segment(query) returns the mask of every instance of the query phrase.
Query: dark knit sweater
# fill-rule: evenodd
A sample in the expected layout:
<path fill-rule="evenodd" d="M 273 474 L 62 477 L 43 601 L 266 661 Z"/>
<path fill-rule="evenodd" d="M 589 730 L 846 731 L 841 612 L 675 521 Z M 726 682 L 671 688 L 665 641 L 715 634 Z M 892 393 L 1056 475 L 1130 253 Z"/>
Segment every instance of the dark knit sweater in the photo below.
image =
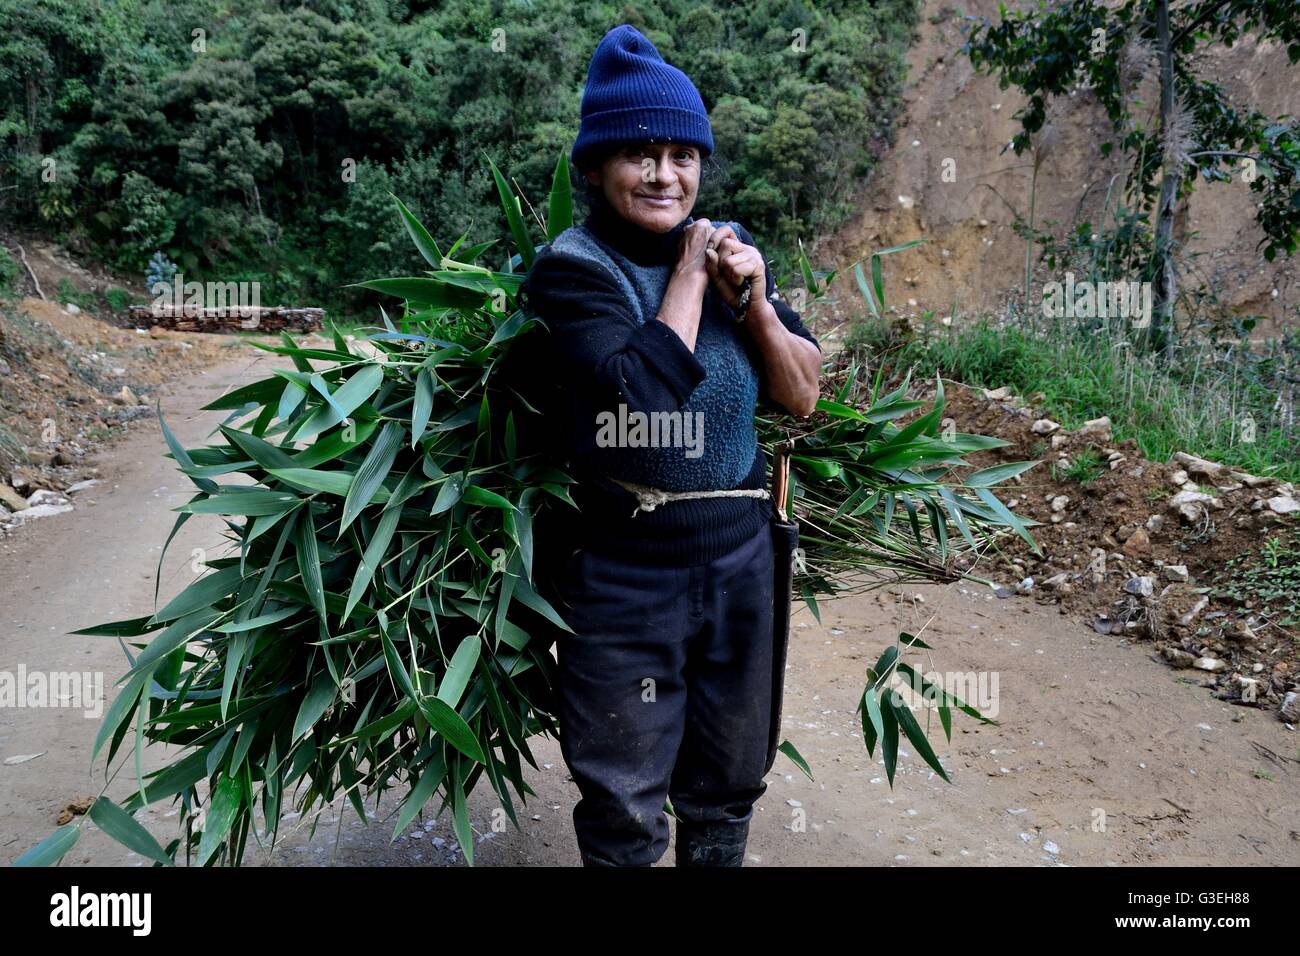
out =
<path fill-rule="evenodd" d="M 544 412 L 549 445 L 578 481 L 570 490 L 582 516 L 567 509 L 561 548 L 587 547 L 660 565 L 686 566 L 708 562 L 748 540 L 769 518 L 771 501 L 750 497 L 675 500 L 636 514 L 637 496 L 609 479 L 613 477 L 670 491 L 766 487 L 766 459 L 757 443 L 753 420 L 756 402 L 778 409 L 760 381 L 761 353 L 712 286 L 705 293 L 694 352 L 657 314 L 676 260 L 679 240 L 691 217 L 666 234 L 651 233 L 618 216 L 606 203 L 598 201 L 584 223 L 563 232 L 540 252 L 523 288 L 527 308 L 545 322 L 550 334 L 538 336 L 538 353 L 528 355 L 530 400 Z M 666 446 L 605 447 L 610 431 L 601 432 L 598 416 L 626 418 L 666 411 L 681 424 L 701 423 L 704 435 L 693 442 L 677 439 Z M 778 297 L 771 302 L 784 327 L 818 345 L 794 311 Z M 730 223 L 742 242 L 754 244 L 751 235 L 737 223 Z M 769 271 L 767 292 L 776 289 Z"/>

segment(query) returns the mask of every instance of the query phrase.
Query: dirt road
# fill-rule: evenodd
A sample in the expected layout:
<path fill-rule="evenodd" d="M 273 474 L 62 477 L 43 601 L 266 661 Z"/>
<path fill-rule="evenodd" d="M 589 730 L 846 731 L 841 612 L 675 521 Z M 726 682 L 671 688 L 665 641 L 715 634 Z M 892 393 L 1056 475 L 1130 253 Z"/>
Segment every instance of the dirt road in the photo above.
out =
<path fill-rule="evenodd" d="M 1300 864 L 1300 740 L 1269 713 L 1222 704 L 1182 675 L 1151 659 L 1150 647 L 1100 635 L 1027 597 L 999 600 L 971 585 L 849 596 L 824 607 L 821 625 L 802 607 L 794 616 L 785 708 L 785 734 L 813 765 L 812 782 L 780 755 L 753 822 L 747 865 L 967 865 Z M 178 505 L 189 498 L 191 486 L 170 466 L 156 423 L 142 422 L 102 459 L 105 482 L 80 496 L 75 512 L 38 520 L 1 542 L 0 672 L 102 671 L 105 693 L 126 667 L 122 650 L 112 638 L 68 636 L 78 627 L 152 612 L 154 567 Z M 937 778 L 905 744 L 893 791 L 879 762 L 867 756 L 854 712 L 868 666 L 903 627 L 914 631 L 930 620 L 925 633 L 938 650 L 923 670 L 982 674 L 999 726 L 983 726 L 958 715 L 950 745 L 934 722 L 932 740 L 954 783 Z M 69 706 L 0 709 L 0 863 L 7 863 L 54 830 L 56 815 L 70 800 L 99 792 L 104 774 L 88 760 L 98 721 Z M 254 849 L 249 864 L 418 866 L 463 864 L 447 820 L 417 822 L 393 842 L 390 816 L 399 801 L 386 798 L 365 827 L 351 810 L 326 809 L 313 838 L 300 818 L 285 822 L 290 832 L 270 858 Z M 498 803 L 485 784 L 470 801 L 477 865 L 576 865 L 570 813 L 577 797 L 554 740 L 533 747 L 542 769 L 526 775 L 539 797 L 520 812 L 523 830 L 492 830 Z M 200 375 L 163 398 L 164 415 L 184 445 L 200 444 L 222 415 L 199 407 L 268 367 L 272 359 L 251 353 Z M 194 549 L 219 549 L 220 522 L 194 519 L 174 541 L 163 569 L 162 601 L 192 581 Z M 143 865 L 142 860 L 89 826 L 64 864 Z M 162 841 L 175 836 L 175 809 L 160 805 L 139 816 Z M 126 770 L 108 791 L 121 798 L 134 788 Z M 160 754 L 146 754 L 146 768 L 160 766 Z"/>

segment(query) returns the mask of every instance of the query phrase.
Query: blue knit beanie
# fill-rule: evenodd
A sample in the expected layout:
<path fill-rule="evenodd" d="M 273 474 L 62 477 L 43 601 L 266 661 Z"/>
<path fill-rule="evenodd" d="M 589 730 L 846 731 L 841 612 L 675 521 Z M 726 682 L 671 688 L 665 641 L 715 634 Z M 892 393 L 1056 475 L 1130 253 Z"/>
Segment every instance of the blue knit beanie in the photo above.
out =
<path fill-rule="evenodd" d="M 708 117 L 700 94 L 688 77 L 680 70 L 666 62 L 652 43 L 634 27 L 624 24 L 611 29 L 599 43 L 591 59 L 581 106 L 581 127 L 570 156 L 576 167 L 584 154 L 597 147 L 621 143 L 652 141 L 680 143 L 696 146 L 706 156 L 715 149 Z"/>

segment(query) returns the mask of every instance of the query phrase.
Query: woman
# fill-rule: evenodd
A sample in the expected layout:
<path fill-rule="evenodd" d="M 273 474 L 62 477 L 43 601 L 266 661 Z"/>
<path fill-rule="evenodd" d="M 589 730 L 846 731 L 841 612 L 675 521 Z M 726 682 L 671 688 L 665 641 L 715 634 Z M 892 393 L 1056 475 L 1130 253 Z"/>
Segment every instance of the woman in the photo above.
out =
<path fill-rule="evenodd" d="M 713 140 L 703 102 L 686 74 L 667 64 L 643 34 L 624 24 L 606 34 L 591 60 L 572 160 L 587 184 L 592 209 L 584 224 L 565 231 L 540 253 L 523 289 L 531 308 L 549 326 L 548 354 L 535 357 L 553 392 L 543 403 L 556 440 L 570 459 L 579 514 L 537 535 L 558 557 L 539 563 L 551 597 L 572 630 L 557 635 L 560 734 L 563 756 L 582 795 L 573 816 L 582 860 L 586 865 L 650 865 L 667 851 L 666 797 L 677 815 L 676 864 L 741 866 L 754 801 L 763 793 L 771 699 L 773 554 L 763 455 L 752 422 L 757 401 L 806 417 L 817 401 L 821 352 L 817 341 L 776 293 L 762 257 L 746 229 L 690 217 Z"/>

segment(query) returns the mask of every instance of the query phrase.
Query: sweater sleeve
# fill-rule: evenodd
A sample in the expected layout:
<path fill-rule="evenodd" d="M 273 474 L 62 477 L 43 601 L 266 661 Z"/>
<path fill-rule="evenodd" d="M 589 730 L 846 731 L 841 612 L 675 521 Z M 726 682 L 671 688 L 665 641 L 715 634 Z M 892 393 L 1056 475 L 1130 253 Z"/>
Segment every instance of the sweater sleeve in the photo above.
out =
<path fill-rule="evenodd" d="M 673 328 L 651 316 L 639 325 L 617 281 L 598 265 L 560 254 L 543 252 L 536 260 L 523 288 L 531 311 L 545 322 L 551 334 L 553 352 L 572 386 L 589 388 L 597 408 L 625 403 L 630 411 L 678 411 L 706 374 L 704 367 Z"/>

